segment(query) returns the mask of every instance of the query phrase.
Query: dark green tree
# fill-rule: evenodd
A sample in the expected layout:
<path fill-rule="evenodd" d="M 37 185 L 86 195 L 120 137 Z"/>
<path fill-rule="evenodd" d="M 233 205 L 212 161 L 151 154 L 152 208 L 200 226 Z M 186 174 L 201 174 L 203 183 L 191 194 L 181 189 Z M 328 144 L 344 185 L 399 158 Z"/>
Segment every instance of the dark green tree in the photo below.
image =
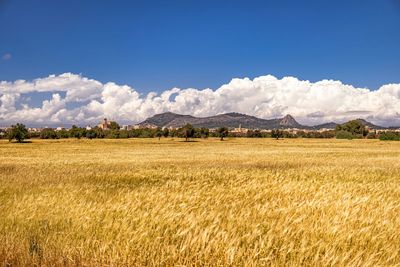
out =
<path fill-rule="evenodd" d="M 199 131 L 200 133 L 200 137 L 203 138 L 208 138 L 209 136 L 209 129 L 207 128 L 202 127 L 202 129 L 201 127 Z"/>
<path fill-rule="evenodd" d="M 58 138 L 69 138 L 69 134 L 67 130 L 63 129 L 59 131 L 57 131 L 57 134 Z"/>
<path fill-rule="evenodd" d="M 79 139 L 85 136 L 86 136 L 86 129 L 78 127 L 75 125 L 73 125 L 69 131 L 69 133 L 70 137 L 71 137 Z"/>
<path fill-rule="evenodd" d="M 277 140 L 282 137 L 283 137 L 283 131 L 279 129 L 273 129 L 271 132 L 271 137 L 276 139 Z"/>
<path fill-rule="evenodd" d="M 23 124 L 17 123 L 16 125 L 12 125 L 10 129 L 8 131 L 8 138 L 10 142 L 14 139 L 19 143 L 23 142 L 25 138 L 26 139 L 29 138 L 28 131 L 26 128 L 27 127 Z"/>
<path fill-rule="evenodd" d="M 156 131 L 155 136 L 160 140 L 163 135 L 163 131 L 159 126 Z"/>
<path fill-rule="evenodd" d="M 104 132 L 101 128 L 96 127 L 93 129 L 91 130 L 94 130 L 96 134 L 96 138 L 103 138 L 105 137 L 105 133 Z"/>
<path fill-rule="evenodd" d="M 97 135 L 95 130 L 93 129 L 89 129 L 91 130 L 87 130 L 86 133 L 86 138 L 90 139 L 90 140 L 94 138 L 97 138 Z"/>
<path fill-rule="evenodd" d="M 166 139 L 169 135 L 169 131 L 170 132 L 168 128 L 165 127 L 163 130 L 163 135 Z"/>
<path fill-rule="evenodd" d="M 55 129 L 48 128 L 43 129 L 40 133 L 40 138 L 43 139 L 57 139 L 58 137 L 57 133 L 53 130 Z"/>
<path fill-rule="evenodd" d="M 118 130 L 110 130 L 106 131 L 106 138 L 115 139 L 119 139 L 120 137 L 120 131 Z"/>
<path fill-rule="evenodd" d="M 115 121 L 111 121 L 108 127 L 109 129 L 114 130 L 118 130 L 120 129 L 120 125 L 116 122 Z"/>
<path fill-rule="evenodd" d="M 259 138 L 263 137 L 262 136 L 262 134 L 260 130 L 257 129 L 253 131 L 255 132 L 253 133 L 254 137 Z"/>
<path fill-rule="evenodd" d="M 175 137 L 179 135 L 179 130 L 175 129 L 171 129 L 170 131 L 169 129 L 169 136 L 171 137 Z"/>
<path fill-rule="evenodd" d="M 222 142 L 224 139 L 224 138 L 228 136 L 229 130 L 227 127 L 222 127 L 218 128 L 216 132 L 217 132 L 218 136 Z"/>
<path fill-rule="evenodd" d="M 181 132 L 184 138 L 187 143 L 188 139 L 193 137 L 195 133 L 195 130 L 191 124 L 186 124 L 185 126 L 181 128 Z"/>
<path fill-rule="evenodd" d="M 359 138 L 363 138 L 367 136 L 369 131 L 368 130 L 366 126 L 359 120 L 352 120 L 340 125 L 337 125 L 336 127 L 336 131 L 338 132 L 342 131 L 349 132 L 354 137 Z M 341 133 L 342 135 L 344 134 L 342 133 Z"/>

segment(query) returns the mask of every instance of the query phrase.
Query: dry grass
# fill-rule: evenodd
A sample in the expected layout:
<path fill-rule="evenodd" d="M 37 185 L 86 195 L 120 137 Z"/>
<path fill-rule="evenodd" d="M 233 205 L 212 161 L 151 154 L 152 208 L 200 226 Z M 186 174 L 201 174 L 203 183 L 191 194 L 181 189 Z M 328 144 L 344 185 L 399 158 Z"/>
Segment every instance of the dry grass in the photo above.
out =
<path fill-rule="evenodd" d="M 360 266 L 400 266 L 400 143 L 371 140 L 304 140 L 234 139 L 224 142 L 210 140 L 188 143 L 171 140 L 90 140 L 35 141 L 28 144 L 12 144 L 0 141 L 0 264 L 16 266 L 41 265 L 45 266 L 154 265 L 219 265 Z"/>

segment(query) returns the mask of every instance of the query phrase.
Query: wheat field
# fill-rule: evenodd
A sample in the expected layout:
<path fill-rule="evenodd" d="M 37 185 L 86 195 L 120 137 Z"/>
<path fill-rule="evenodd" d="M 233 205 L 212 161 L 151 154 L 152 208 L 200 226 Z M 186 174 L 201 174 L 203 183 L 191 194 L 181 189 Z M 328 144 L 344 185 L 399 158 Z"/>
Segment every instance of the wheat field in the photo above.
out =
<path fill-rule="evenodd" d="M 70 140 L 49 141 L 35 140 L 31 143 L 18 144 L 0 140 L 0 264 L 4 266 L 243 266 L 400 266 L 400 142 L 384 142 L 375 140 L 231 139 L 222 142 L 216 139 L 187 142 L 176 139 Z"/>

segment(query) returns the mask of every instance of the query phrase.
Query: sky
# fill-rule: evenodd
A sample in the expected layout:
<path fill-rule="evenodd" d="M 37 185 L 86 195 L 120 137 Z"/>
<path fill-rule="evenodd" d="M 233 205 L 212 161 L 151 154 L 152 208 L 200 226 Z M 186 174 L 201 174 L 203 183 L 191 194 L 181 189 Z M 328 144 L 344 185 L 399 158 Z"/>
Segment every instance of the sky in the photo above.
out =
<path fill-rule="evenodd" d="M 384 125 L 400 125 L 400 0 L 332 0 L 208 1 L 90 1 L 38 1 L 0 0 L 0 126 L 24 121 L 27 125 L 93 124 L 104 116 L 126 123 L 134 123 L 160 112 L 170 111 L 202 116 L 234 111 L 265 118 L 281 117 L 289 113 L 302 123 L 315 124 L 334 120 L 339 122 L 359 117 Z"/>

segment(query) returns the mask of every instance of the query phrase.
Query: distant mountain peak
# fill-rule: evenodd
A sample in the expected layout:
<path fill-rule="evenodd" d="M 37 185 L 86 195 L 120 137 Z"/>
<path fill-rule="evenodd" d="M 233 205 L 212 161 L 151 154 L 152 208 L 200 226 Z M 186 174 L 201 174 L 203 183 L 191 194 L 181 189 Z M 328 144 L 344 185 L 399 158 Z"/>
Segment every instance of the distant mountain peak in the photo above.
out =
<path fill-rule="evenodd" d="M 290 126 L 295 127 L 297 128 L 300 124 L 289 114 L 287 114 L 287 115 L 283 117 L 280 121 L 280 125 L 285 126 Z"/>
<path fill-rule="evenodd" d="M 358 121 L 365 126 L 368 126 L 370 128 L 379 129 L 383 129 L 384 127 L 376 125 L 366 120 L 361 118 L 357 118 L 356 121 Z"/>

